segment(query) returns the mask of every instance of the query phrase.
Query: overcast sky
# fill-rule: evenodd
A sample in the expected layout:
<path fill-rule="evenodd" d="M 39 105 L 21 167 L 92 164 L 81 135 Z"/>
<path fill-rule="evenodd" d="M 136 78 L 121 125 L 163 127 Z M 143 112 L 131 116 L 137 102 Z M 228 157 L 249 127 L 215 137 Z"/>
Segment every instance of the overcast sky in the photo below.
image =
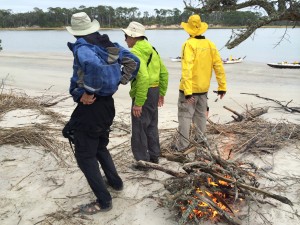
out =
<path fill-rule="evenodd" d="M 112 6 L 113 8 L 122 7 L 137 7 L 141 11 L 147 11 L 150 13 L 154 12 L 154 9 L 170 9 L 177 8 L 182 12 L 184 7 L 183 0 L 0 0 L 0 8 L 5 10 L 10 9 L 15 13 L 26 12 L 33 11 L 33 7 L 37 7 L 45 11 L 50 7 L 72 8 L 75 7 L 77 8 L 82 5 L 88 7 L 92 6 L 95 7 L 99 5 Z"/>

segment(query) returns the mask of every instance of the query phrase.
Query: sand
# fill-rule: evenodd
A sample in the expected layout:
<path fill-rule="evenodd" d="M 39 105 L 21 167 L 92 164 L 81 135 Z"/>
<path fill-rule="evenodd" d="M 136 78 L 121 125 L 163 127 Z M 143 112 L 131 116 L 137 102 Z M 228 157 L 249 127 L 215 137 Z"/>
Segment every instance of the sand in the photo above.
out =
<path fill-rule="evenodd" d="M 46 218 L 51 222 L 51 217 L 47 216 L 60 210 L 71 211 L 73 207 L 86 203 L 94 199 L 84 177 L 71 156 L 69 167 L 61 167 L 53 157 L 41 148 L 33 147 L 18 147 L 5 145 L 0 147 L 0 225 L 25 224 L 48 224 Z M 258 94 L 263 97 L 275 99 L 291 106 L 300 106 L 300 70 L 292 69 L 277 69 L 269 67 L 265 64 L 245 61 L 243 63 L 232 65 L 224 65 L 227 75 L 228 91 L 224 99 L 220 100 L 212 91 L 217 89 L 217 82 L 213 77 L 209 94 L 210 118 L 213 122 L 225 123 L 232 120 L 230 112 L 222 107 L 226 106 L 238 112 L 243 112 L 246 107 L 255 107 L 270 106 L 269 112 L 262 117 L 273 122 L 282 120 L 300 124 L 300 115 L 296 113 L 287 113 L 276 103 L 241 93 L 249 93 Z M 129 169 L 129 165 L 121 164 L 119 169 L 120 173 L 125 182 L 124 192 L 118 193 L 111 190 L 113 198 L 113 210 L 106 213 L 101 213 L 81 219 L 75 216 L 70 217 L 69 224 L 162 225 L 176 224 L 169 210 L 158 206 L 156 199 L 146 197 L 163 188 L 162 181 L 170 176 L 158 171 L 144 172 L 136 172 Z M 68 87 L 71 74 L 72 58 L 71 54 L 46 54 L 10 53 L 0 52 L 0 75 L 6 90 L 11 89 L 18 92 L 23 92 L 31 96 L 53 95 L 68 96 Z M 261 166 L 274 162 L 270 174 L 274 177 L 300 177 L 300 150 L 299 145 L 292 144 L 287 146 L 271 156 L 266 155 L 263 161 L 254 156 L 248 156 L 249 160 L 254 161 Z M 265 205 L 260 209 L 273 225 L 292 224 L 300 224 L 300 218 L 294 215 L 295 210 L 300 210 L 300 184 L 296 183 L 276 192 L 291 199 L 294 204 L 293 208 L 278 202 L 274 203 L 276 207 Z M 180 63 L 164 59 L 170 75 L 168 91 L 165 100 L 165 105 L 159 109 L 159 128 L 177 128 L 177 107 L 178 87 L 180 76 Z M 43 119 L 33 111 L 16 110 L 8 113 L 0 120 L 0 128 L 20 126 L 32 123 L 42 123 Z M 121 86 L 115 96 L 117 119 L 121 118 L 129 122 L 129 116 L 131 100 L 128 95 L 129 85 Z M 53 110 L 60 112 L 68 118 L 75 106 L 70 98 L 53 107 Z M 112 135 L 109 147 L 112 148 L 125 140 L 116 135 Z M 249 225 L 263 224 L 262 220 L 253 216 L 250 220 Z M 162 158 L 160 164 L 175 168 L 179 166 Z M 66 224 L 61 220 L 56 220 L 55 224 Z M 265 186 L 271 186 L 277 184 L 265 182 Z M 115 160 L 119 163 L 123 160 L 119 158 Z M 133 155 L 126 155 L 127 159 Z M 247 225 L 247 220 L 242 223 Z"/>

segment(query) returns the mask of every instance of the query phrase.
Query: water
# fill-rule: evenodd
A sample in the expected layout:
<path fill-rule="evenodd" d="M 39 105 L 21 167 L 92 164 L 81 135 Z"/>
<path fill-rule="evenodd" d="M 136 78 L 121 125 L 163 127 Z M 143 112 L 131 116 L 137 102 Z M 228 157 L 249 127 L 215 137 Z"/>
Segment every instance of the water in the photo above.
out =
<path fill-rule="evenodd" d="M 300 61 L 300 28 L 291 29 L 279 28 L 261 28 L 256 31 L 254 35 L 235 48 L 230 50 L 224 47 L 226 43 L 231 35 L 231 29 L 209 29 L 204 35 L 214 42 L 220 51 L 222 58 L 226 58 L 231 55 L 234 57 L 242 57 L 246 56 L 245 60 L 256 62 L 261 62 L 265 63 L 270 62 L 291 61 Z M 2 39 L 3 52 L 42 52 L 61 53 L 69 51 L 66 44 L 68 42 L 74 42 L 75 38 L 66 31 L 0 31 L 0 39 Z M 166 59 L 170 57 L 180 56 L 181 46 L 188 37 L 187 33 L 183 30 L 147 30 L 146 34 L 149 40 L 160 54 L 162 58 Z M 109 35 L 111 40 L 127 47 L 124 38 L 124 33 L 120 30 L 104 30 L 100 33 L 105 33 Z M 279 46 L 274 47 L 281 39 L 285 32 L 287 32 L 285 39 L 283 39 Z"/>

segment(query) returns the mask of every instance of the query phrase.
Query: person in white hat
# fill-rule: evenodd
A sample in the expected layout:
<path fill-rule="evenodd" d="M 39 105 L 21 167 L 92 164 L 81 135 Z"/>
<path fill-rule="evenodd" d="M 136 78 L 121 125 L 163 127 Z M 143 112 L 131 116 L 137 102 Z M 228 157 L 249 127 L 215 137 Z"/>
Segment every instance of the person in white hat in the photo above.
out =
<path fill-rule="evenodd" d="M 140 67 L 136 78 L 131 83 L 130 95 L 132 99 L 132 129 L 131 146 L 134 157 L 136 161 L 142 160 L 157 163 L 159 162 L 160 150 L 158 127 L 158 107 L 163 106 L 164 102 L 164 97 L 166 93 L 168 84 L 168 72 L 162 60 L 157 52 L 148 41 L 145 35 L 145 27 L 139 23 L 134 21 L 129 24 L 127 28 L 122 30 L 125 34 L 125 40 L 132 53 L 136 55 L 140 60 Z M 134 169 L 144 170 L 144 168 L 134 163 L 133 165 Z"/>
<path fill-rule="evenodd" d="M 190 16 L 187 23 L 182 22 L 181 25 L 185 31 L 189 34 L 189 38 L 185 42 L 182 47 L 181 60 L 182 70 L 182 74 L 179 87 L 178 110 L 178 120 L 179 124 L 178 129 L 179 134 L 177 143 L 171 147 L 175 150 L 182 151 L 188 148 L 189 144 L 189 136 L 191 124 L 193 122 L 196 128 L 196 135 L 195 140 L 202 142 L 206 140 L 205 135 L 208 109 L 207 100 L 207 93 L 208 93 L 213 70 L 214 70 L 218 84 L 218 89 L 217 93 L 222 100 L 226 92 L 226 76 L 221 57 L 214 43 L 203 36 L 208 27 L 207 23 L 201 21 L 200 15 L 195 14 L 195 15 Z"/>
<path fill-rule="evenodd" d="M 123 190 L 123 182 L 116 169 L 111 156 L 107 148 L 109 141 L 109 129 L 112 124 L 115 114 L 114 100 L 112 96 L 117 89 L 119 83 L 126 84 L 129 80 L 135 76 L 139 67 L 139 59 L 123 47 L 116 43 L 112 43 L 106 34 L 102 35 L 98 32 L 100 25 L 96 19 L 92 21 L 85 12 L 80 12 L 72 15 L 71 22 L 71 26 L 66 27 L 67 31 L 76 37 L 76 43 L 67 43 L 74 55 L 73 70 L 69 91 L 75 102 L 79 103 L 72 114 L 69 123 L 70 127 L 74 132 L 75 157 L 79 167 L 84 174 L 92 190 L 96 197 L 96 201 L 80 207 L 80 212 L 87 214 L 91 214 L 108 211 L 112 208 L 112 198 L 106 186 L 107 185 L 118 191 Z M 99 162 L 105 175 L 106 182 L 103 180 L 99 167 Z M 98 70 L 105 61 L 105 67 L 108 71 Z M 105 83 L 113 84 L 105 88 Z M 106 72 L 108 72 L 108 76 L 105 76 Z"/>

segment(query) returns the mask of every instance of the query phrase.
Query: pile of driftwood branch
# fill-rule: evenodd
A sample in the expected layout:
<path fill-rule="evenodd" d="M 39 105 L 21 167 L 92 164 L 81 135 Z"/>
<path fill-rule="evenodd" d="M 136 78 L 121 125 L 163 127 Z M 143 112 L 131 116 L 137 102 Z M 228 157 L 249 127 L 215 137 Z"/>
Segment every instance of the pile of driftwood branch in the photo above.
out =
<path fill-rule="evenodd" d="M 210 147 L 202 144 L 193 144 L 195 154 L 193 162 L 184 163 L 182 167 L 182 171 L 174 171 L 163 166 L 147 162 L 139 161 L 138 164 L 142 166 L 151 168 L 162 171 L 173 176 L 165 182 L 165 187 L 169 192 L 162 201 L 164 206 L 174 209 L 179 219 L 179 224 L 189 224 L 193 222 L 198 223 L 203 220 L 223 221 L 229 224 L 236 225 L 241 223 L 237 215 L 238 209 L 245 205 L 245 201 L 249 204 L 252 202 L 259 204 L 266 202 L 265 198 L 272 198 L 286 204 L 293 206 L 292 202 L 284 196 L 277 195 L 259 188 L 259 184 L 258 180 L 262 175 L 254 163 L 231 160 L 225 160 L 221 158 L 219 154 L 215 154 Z M 184 154 L 182 153 L 173 153 L 176 154 Z"/>
<path fill-rule="evenodd" d="M 162 204 L 174 210 L 179 218 L 179 224 L 197 224 L 204 220 L 221 221 L 233 225 L 241 224 L 239 209 L 254 202 L 258 205 L 265 203 L 270 203 L 265 198 L 271 198 L 291 206 L 294 204 L 287 198 L 259 188 L 260 185 L 258 181 L 261 177 L 272 180 L 272 178 L 265 175 L 254 163 L 240 160 L 240 156 L 247 153 L 264 154 L 274 152 L 293 140 L 300 140 L 300 126 L 282 121 L 275 124 L 259 119 L 258 116 L 267 112 L 266 108 L 252 108 L 251 110 L 243 113 L 231 123 L 223 125 L 210 122 L 208 126 L 208 138 L 203 138 L 200 143 L 194 140 L 195 128 L 191 129 L 190 142 L 190 146 L 182 152 L 176 152 L 170 148 L 180 134 L 174 133 L 174 130 L 168 130 L 167 134 L 161 134 L 164 140 L 162 142 L 162 155 L 169 160 L 180 162 L 182 163 L 181 171 L 175 171 L 160 165 L 139 161 L 139 165 L 159 170 L 173 176 L 165 182 L 165 188 L 170 192 L 162 200 Z M 234 112 L 234 110 L 228 110 Z"/>

